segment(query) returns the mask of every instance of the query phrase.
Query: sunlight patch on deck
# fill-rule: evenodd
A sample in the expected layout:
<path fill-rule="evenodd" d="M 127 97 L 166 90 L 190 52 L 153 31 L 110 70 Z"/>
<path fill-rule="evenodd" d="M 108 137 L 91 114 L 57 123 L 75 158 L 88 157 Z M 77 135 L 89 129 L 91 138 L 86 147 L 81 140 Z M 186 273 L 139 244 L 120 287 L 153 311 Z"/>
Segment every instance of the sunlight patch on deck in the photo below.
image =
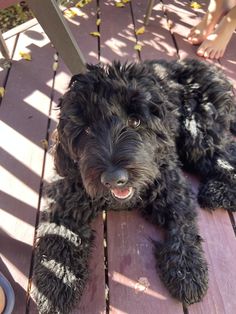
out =
<path fill-rule="evenodd" d="M 136 293 L 143 293 L 148 295 L 159 299 L 165 301 L 163 300 L 167 300 L 167 297 L 153 290 L 148 287 L 143 291 L 142 292 L 138 290 L 137 289 L 137 285 L 139 282 L 137 277 L 137 281 L 135 281 L 117 272 L 113 272 L 112 276 L 112 280 L 122 285 L 130 288 L 135 290 Z"/>
<path fill-rule="evenodd" d="M 40 147 L 40 139 L 37 145 L 12 128 L 4 122 L 0 122 L 0 134 L 5 134 L 1 138 L 1 146 L 5 151 L 11 155 L 17 160 L 31 171 L 41 177 L 41 171 L 42 171 L 41 167 L 38 167 L 38 163 L 41 162 L 43 148 Z"/>
<path fill-rule="evenodd" d="M 125 43 L 115 38 L 112 38 L 108 40 L 105 43 L 114 53 L 121 57 L 129 55 L 126 53 L 122 52 L 122 49 L 127 46 Z"/>
<path fill-rule="evenodd" d="M 8 269 L 11 275 L 14 279 L 14 281 L 18 283 L 25 291 L 27 290 L 28 280 L 28 279 L 23 272 L 18 269 L 11 261 L 4 256 L 5 255 L 0 254 L 0 256 L 4 263 Z M 16 311 L 15 313 L 17 313 Z"/>
<path fill-rule="evenodd" d="M 23 99 L 26 103 L 35 109 L 43 114 L 47 117 L 48 115 L 48 109 L 50 101 L 50 98 L 45 94 L 38 90 L 35 90 L 29 95 Z"/>
<path fill-rule="evenodd" d="M 19 218 L 1 209 L 0 210 L 0 221 L 4 221 L 4 223 L 1 227 L 2 230 L 12 238 L 22 242 L 31 246 L 32 245 L 32 241 L 34 234 L 34 226 L 31 225 Z"/>

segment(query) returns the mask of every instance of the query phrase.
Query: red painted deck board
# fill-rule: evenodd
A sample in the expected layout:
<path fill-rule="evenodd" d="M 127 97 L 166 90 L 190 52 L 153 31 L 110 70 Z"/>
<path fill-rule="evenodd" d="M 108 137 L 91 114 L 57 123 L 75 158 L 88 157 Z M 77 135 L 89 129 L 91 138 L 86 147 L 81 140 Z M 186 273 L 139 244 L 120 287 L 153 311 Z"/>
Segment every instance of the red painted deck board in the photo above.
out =
<path fill-rule="evenodd" d="M 21 34 L 19 38 L 14 56 L 14 62 L 12 66 L 7 84 L 6 94 L 3 99 L 0 111 L 2 124 L 1 125 L 2 143 L 1 160 L 3 167 L 1 173 L 1 182 L 3 194 L 3 201 L 5 205 L 2 209 L 0 221 L 4 222 L 3 227 L 1 259 L 7 268 L 10 274 L 9 278 L 13 286 L 16 296 L 16 301 L 14 313 L 24 313 L 26 305 L 26 293 L 28 285 L 28 279 L 30 268 L 36 214 L 38 205 L 38 195 L 43 163 L 43 156 L 44 152 L 40 146 L 40 141 L 45 137 L 47 125 L 48 115 L 50 89 L 46 84 L 52 75 L 50 55 L 52 56 L 53 52 L 47 38 L 41 32 L 41 28 L 38 26 L 31 30 L 31 34 L 38 34 L 38 39 L 34 39 L 26 32 Z M 27 48 L 31 50 L 33 60 L 38 62 L 29 62 L 21 60 L 18 52 Z M 38 63 L 41 67 L 41 72 L 38 71 Z"/>
<path fill-rule="evenodd" d="M 109 285 L 110 307 L 110 313 L 114 314 L 127 313 L 131 314 L 152 313 L 156 313 L 158 308 L 158 313 L 182 313 L 182 305 L 171 297 L 159 278 L 155 265 L 155 259 L 153 255 L 153 247 L 150 239 L 161 241 L 162 235 L 160 230 L 144 220 L 136 211 L 132 212 L 124 212 L 122 213 L 108 212 L 108 244 Z"/>
<path fill-rule="evenodd" d="M 97 6 L 96 1 L 92 1 L 92 2 L 80 9 L 76 8 L 78 15 L 71 18 L 67 18 L 68 23 L 71 30 L 76 39 L 85 58 L 86 62 L 91 63 L 98 63 L 98 38 L 89 34 L 93 32 L 97 31 L 96 21 L 97 19 Z"/>
<path fill-rule="evenodd" d="M 136 43 L 136 39 L 134 33 L 134 26 L 132 21 L 132 17 L 130 8 L 130 4 L 128 3 L 122 8 L 116 8 L 113 0 L 106 0 L 104 1 L 100 1 L 101 19 L 101 42 L 100 46 L 101 54 L 101 61 L 103 62 L 110 63 L 114 60 L 119 60 L 123 62 L 130 61 L 138 60 L 138 56 L 137 51 L 133 50 Z"/>
<path fill-rule="evenodd" d="M 103 246 L 104 236 L 103 232 L 104 228 L 103 223 L 102 214 L 100 214 L 93 223 L 92 227 L 95 232 L 96 237 L 90 260 L 89 266 L 90 272 L 90 276 L 80 303 L 73 312 L 75 314 L 79 313 L 82 314 L 94 314 L 94 309 L 96 309 L 97 313 L 101 314 L 105 313 L 106 302 L 105 301 L 105 282 L 104 259 L 104 250 Z M 51 116 L 52 122 L 50 130 L 50 134 L 55 128 L 55 123 L 57 120 L 58 111 L 55 111 L 56 106 L 59 98 L 64 94 L 67 88 L 70 78 L 70 74 L 67 69 L 63 62 L 59 58 L 59 63 L 58 72 L 55 77 L 54 95 L 54 99 Z M 48 177 L 48 182 L 50 176 L 52 176 L 53 161 L 52 156 L 48 152 L 47 157 L 45 171 L 45 178 Z M 84 48 L 84 52 L 86 52 L 86 48 Z M 91 36 L 88 33 L 87 36 Z"/>
<path fill-rule="evenodd" d="M 25 31 L 21 30 L 14 57 L 14 63 L 11 69 L 0 111 L 2 140 L 1 157 L 1 193 L 0 198 L 1 248 L 0 269 L 12 283 L 17 299 L 14 314 L 24 313 L 26 308 L 26 295 L 32 250 L 36 213 L 38 209 L 38 196 L 43 166 L 43 151 L 40 141 L 46 137 L 53 73 L 52 66 L 54 52 L 41 28 L 36 26 Z M 119 213 L 110 212 L 107 216 L 107 233 L 108 275 L 109 299 L 107 303 L 112 314 L 167 313 L 183 313 L 182 305 L 170 296 L 158 277 L 149 237 L 156 239 L 161 238 L 161 231 L 148 223 L 136 211 Z M 204 246 L 210 269 L 210 287 L 203 302 L 188 307 L 189 314 L 218 313 L 233 314 L 236 308 L 235 235 L 227 212 L 219 210 L 211 214 L 198 208 L 200 233 L 204 239 Z M 138 35 L 138 40 L 143 46 L 140 54 L 142 59 L 159 58 L 171 59 L 177 57 L 174 37 L 180 58 L 187 56 L 196 58 L 196 48 L 187 42 L 186 36 L 191 27 L 196 24 L 203 10 L 197 12 L 190 8 L 189 1 L 177 1 L 163 0 L 164 8 L 159 2 L 155 4 L 150 21 L 143 35 Z M 112 0 L 100 1 L 99 5 L 101 21 L 100 30 L 100 45 L 101 61 L 110 63 L 113 59 L 134 61 L 139 59 L 138 54 L 134 49 L 136 41 L 134 30 L 142 26 L 147 2 L 139 0 L 132 2 L 132 10 L 129 3 L 123 8 L 116 8 Z M 106 313 L 103 234 L 104 224 L 101 216 L 92 224 L 97 234 L 95 246 L 90 265 L 91 276 L 80 305 L 74 310 L 74 314 Z M 71 29 L 78 42 L 87 62 L 97 63 L 99 58 L 98 45 L 98 38 L 92 37 L 89 33 L 96 30 L 97 8 L 95 0 L 82 9 L 82 15 L 68 20 Z M 234 34 L 224 57 L 220 61 L 220 66 L 236 87 L 236 58 L 235 54 L 236 34 Z M 58 99 L 65 92 L 71 75 L 60 59 L 55 80 L 53 108 L 58 104 Z M 49 152 L 46 157 L 44 180 L 49 181 L 52 168 L 52 157 Z M 20 59 L 19 50 L 30 50 L 32 54 L 32 62 Z M 57 112 L 52 109 L 50 134 L 56 125 Z M 7 41 L 10 51 L 14 45 L 14 32 Z M 30 303 L 29 313 L 37 313 L 34 303 Z M 189 175 L 192 186 L 197 190 L 197 181 Z M 5 73 L 0 70 L 0 86 L 5 78 Z M 143 279 L 149 287 L 145 287 L 141 284 Z M 136 24 L 133 25 L 132 12 Z M 172 24 L 171 34 L 169 28 Z"/>
<path fill-rule="evenodd" d="M 163 4 L 159 1 L 153 8 L 151 16 L 149 20 L 148 26 L 145 26 L 145 33 L 141 35 L 138 35 L 138 40 L 142 46 L 141 55 L 142 60 L 151 59 L 159 59 L 164 58 L 168 60 L 170 59 L 177 58 L 177 52 L 172 39 L 171 33 L 169 32 L 167 20 L 163 8 Z M 146 5 L 145 1 L 138 1 L 132 2 L 132 6 L 136 25 L 136 30 L 143 26 L 144 18 L 146 9 Z"/>
<path fill-rule="evenodd" d="M 110 313 L 114 314 L 123 313 L 136 314 L 143 313 L 154 313 L 157 307 L 161 312 L 170 313 L 182 313 L 182 305 L 170 297 L 166 289 L 161 283 L 155 268 L 155 261 L 153 256 L 152 247 L 149 237 L 158 238 L 158 230 L 146 222 L 134 212 L 128 213 L 124 212 L 115 213 L 109 212 L 107 216 L 107 235 L 108 255 L 109 295 Z M 130 60 L 134 62 L 138 57 L 137 53 L 134 49 L 136 38 L 134 32 L 134 26 L 132 26 L 132 17 L 129 4 L 124 8 L 116 8 L 110 0 L 100 5 L 102 22 L 101 27 L 101 60 L 110 61 L 118 58 L 122 61 Z M 132 6 L 135 21 L 143 19 L 143 15 L 144 5 L 134 2 Z M 138 282 L 144 278 L 150 286 L 144 291 L 139 291 L 143 286 Z M 118 42 L 123 44 L 122 55 L 116 45 Z M 120 23 L 110 22 L 116 18 Z M 137 21 L 135 29 L 141 26 Z M 154 39 L 155 33 L 148 34 Z M 168 36 L 164 28 L 161 32 Z M 123 17 L 126 11 L 127 16 Z M 146 46 L 144 49 L 149 50 Z M 161 55 L 157 53 L 157 57 Z"/>

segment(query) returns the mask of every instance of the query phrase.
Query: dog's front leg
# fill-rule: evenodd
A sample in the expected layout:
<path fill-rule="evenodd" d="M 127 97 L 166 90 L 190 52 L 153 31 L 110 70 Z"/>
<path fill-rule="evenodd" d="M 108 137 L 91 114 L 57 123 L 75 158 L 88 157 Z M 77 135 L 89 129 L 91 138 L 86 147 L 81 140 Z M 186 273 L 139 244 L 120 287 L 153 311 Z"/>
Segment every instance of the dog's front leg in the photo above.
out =
<path fill-rule="evenodd" d="M 172 295 L 186 304 L 191 304 L 200 301 L 207 291 L 208 283 L 208 270 L 201 243 L 202 241 L 198 233 L 198 229 L 196 225 L 196 215 L 191 195 L 186 185 L 185 181 L 180 170 L 172 170 L 164 175 L 162 191 L 152 204 L 146 208 L 145 214 L 148 215 L 150 220 L 155 223 L 161 223 L 166 229 L 166 235 L 164 243 L 155 243 L 155 254 L 157 261 L 157 266 L 159 270 L 161 279 L 167 287 Z"/>
<path fill-rule="evenodd" d="M 49 203 L 45 210 L 46 218 L 41 223 L 37 232 L 37 241 L 34 260 L 34 273 L 33 277 L 35 286 L 34 297 L 38 307 L 39 313 L 62 314 L 69 314 L 81 296 L 88 277 L 88 259 L 94 236 L 89 224 L 95 214 L 84 194 L 83 191 L 74 191 L 69 187 L 73 184 L 66 184 L 63 179 L 52 184 L 48 190 L 48 195 Z"/>

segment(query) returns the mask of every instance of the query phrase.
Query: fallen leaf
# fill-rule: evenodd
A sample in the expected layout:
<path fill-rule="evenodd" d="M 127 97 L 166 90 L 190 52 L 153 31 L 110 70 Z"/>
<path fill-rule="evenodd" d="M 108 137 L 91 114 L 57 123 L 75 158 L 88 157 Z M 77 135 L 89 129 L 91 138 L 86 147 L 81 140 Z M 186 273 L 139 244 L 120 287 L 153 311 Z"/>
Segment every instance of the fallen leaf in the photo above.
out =
<path fill-rule="evenodd" d="M 47 139 L 42 139 L 40 142 L 40 143 L 43 148 L 43 149 L 47 150 L 48 148 L 48 143 Z"/>
<path fill-rule="evenodd" d="M 190 3 L 190 6 L 194 9 L 198 9 L 202 8 L 202 5 L 197 2 L 193 1 Z"/>
<path fill-rule="evenodd" d="M 100 37 L 100 33 L 98 32 L 90 32 L 90 36 L 91 35 L 95 37 Z"/>
<path fill-rule="evenodd" d="M 0 98 L 4 98 L 3 97 L 5 93 L 5 88 L 4 87 L 0 87 Z"/>
<path fill-rule="evenodd" d="M 167 26 L 170 31 L 173 27 L 174 25 L 174 22 L 172 20 L 168 20 L 167 22 Z"/>
<path fill-rule="evenodd" d="M 65 17 L 69 18 L 73 18 L 77 16 L 78 15 L 76 10 L 72 9 L 74 8 L 69 8 L 67 9 L 63 12 L 63 13 Z"/>
<path fill-rule="evenodd" d="M 125 4 L 130 2 L 130 0 L 122 0 L 122 4 L 123 2 Z"/>
<path fill-rule="evenodd" d="M 134 47 L 135 50 L 140 51 L 141 51 L 142 47 L 142 45 L 138 44 L 137 43 Z"/>
<path fill-rule="evenodd" d="M 26 52 L 20 51 L 19 53 L 21 57 L 25 60 L 30 61 L 32 60 L 31 53 L 30 52 Z"/>
<path fill-rule="evenodd" d="M 75 6 L 79 8 L 82 8 L 86 5 L 92 1 L 93 0 L 82 0 L 78 2 Z"/>
<path fill-rule="evenodd" d="M 56 61 L 54 62 L 53 63 L 53 71 L 56 71 L 58 68 L 58 62 Z"/>
<path fill-rule="evenodd" d="M 150 284 L 147 278 L 145 277 L 140 277 L 138 281 L 135 285 L 135 293 L 142 292 L 144 292 L 150 285 Z"/>
<path fill-rule="evenodd" d="M 115 2 L 115 6 L 119 8 L 125 7 L 124 3 L 120 2 Z"/>
<path fill-rule="evenodd" d="M 138 35 L 144 34 L 145 30 L 145 27 L 143 26 L 141 27 L 135 31 L 135 34 Z"/>
<path fill-rule="evenodd" d="M 96 24 L 98 27 L 101 23 L 101 19 L 99 19 L 101 18 L 97 19 Z"/>

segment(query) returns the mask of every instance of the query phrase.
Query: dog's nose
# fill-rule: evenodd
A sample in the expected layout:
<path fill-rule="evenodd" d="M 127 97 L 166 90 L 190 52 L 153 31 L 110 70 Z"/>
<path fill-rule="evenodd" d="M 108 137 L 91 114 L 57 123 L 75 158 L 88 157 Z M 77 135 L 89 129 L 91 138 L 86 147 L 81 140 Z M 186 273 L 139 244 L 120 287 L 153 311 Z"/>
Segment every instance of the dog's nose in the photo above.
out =
<path fill-rule="evenodd" d="M 124 187 L 128 181 L 128 174 L 127 170 L 123 169 L 115 169 L 117 170 L 110 171 L 106 171 L 102 173 L 101 178 L 101 183 L 105 186 L 110 188 L 111 187 Z"/>

